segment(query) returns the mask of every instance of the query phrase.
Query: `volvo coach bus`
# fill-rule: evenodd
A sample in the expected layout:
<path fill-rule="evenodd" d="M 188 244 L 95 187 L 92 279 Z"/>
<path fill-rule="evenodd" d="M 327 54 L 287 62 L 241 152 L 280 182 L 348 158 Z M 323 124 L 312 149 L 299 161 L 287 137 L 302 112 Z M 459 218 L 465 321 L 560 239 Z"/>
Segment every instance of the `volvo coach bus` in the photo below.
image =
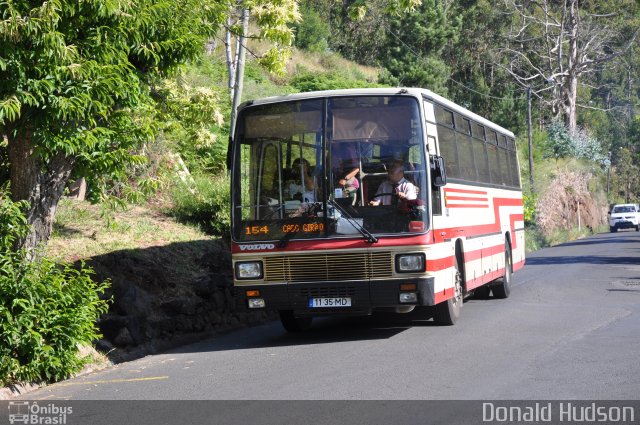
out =
<path fill-rule="evenodd" d="M 313 317 L 325 315 L 367 315 L 378 309 L 406 313 L 418 307 L 440 324 L 453 325 L 459 318 L 464 298 L 472 294 L 505 298 L 510 294 L 512 273 L 523 267 L 525 260 L 523 209 L 519 169 L 513 133 L 426 89 L 402 89 L 366 89 L 311 92 L 246 102 L 239 108 L 237 125 L 231 138 L 229 164 L 232 175 L 232 255 L 236 300 L 243 309 L 278 311 L 286 331 L 301 331 L 310 327 Z"/>

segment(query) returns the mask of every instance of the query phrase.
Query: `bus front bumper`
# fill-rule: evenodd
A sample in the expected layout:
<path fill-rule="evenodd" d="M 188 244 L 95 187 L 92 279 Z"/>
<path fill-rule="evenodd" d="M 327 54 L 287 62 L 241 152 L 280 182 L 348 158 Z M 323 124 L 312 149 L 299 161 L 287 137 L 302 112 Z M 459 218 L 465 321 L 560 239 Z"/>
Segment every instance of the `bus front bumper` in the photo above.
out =
<path fill-rule="evenodd" d="M 430 306 L 435 304 L 434 295 L 434 277 L 410 278 L 381 281 L 318 282 L 308 283 L 246 285 L 235 285 L 236 304 L 239 309 L 246 310 L 292 310 L 298 315 L 368 315 L 375 309 L 380 309 L 411 306 Z M 337 305 L 327 306 L 328 302 Z"/>

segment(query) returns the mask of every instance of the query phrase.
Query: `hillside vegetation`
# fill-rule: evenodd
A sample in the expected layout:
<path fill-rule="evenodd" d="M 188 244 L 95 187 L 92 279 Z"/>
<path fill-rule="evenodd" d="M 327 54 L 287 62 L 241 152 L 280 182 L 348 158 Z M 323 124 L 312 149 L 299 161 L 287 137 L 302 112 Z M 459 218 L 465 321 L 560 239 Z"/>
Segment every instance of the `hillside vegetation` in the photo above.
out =
<path fill-rule="evenodd" d="M 234 101 L 312 90 L 385 86 L 425 87 L 513 131 L 517 135 L 525 208 L 528 251 L 603 230 L 609 203 L 637 202 L 640 194 L 640 115 L 640 56 L 638 49 L 640 6 L 635 0 L 534 2 L 490 1 L 389 0 L 337 3 L 331 0 L 240 1 L 185 0 L 178 15 L 173 0 L 137 0 L 108 4 L 58 0 L 44 3 L 19 1 L 0 4 L 6 25 L 0 26 L 0 249 L 3 337 L 0 347 L 0 378 L 6 384 L 22 381 L 55 381 L 79 370 L 78 346 L 95 342 L 114 359 L 160 350 L 180 338 L 210 333 L 269 319 L 265 314 L 239 314 L 234 310 L 228 247 L 230 187 L 225 163 Z M 64 199 L 74 181 L 87 180 L 86 201 Z M 72 332 L 37 319 L 49 305 L 52 317 L 66 319 Z M 244 49 L 247 58 L 244 74 L 238 73 Z M 228 83 L 237 78 L 245 84 L 240 97 L 239 86 Z M 17 281 L 11 270 L 26 270 Z"/>

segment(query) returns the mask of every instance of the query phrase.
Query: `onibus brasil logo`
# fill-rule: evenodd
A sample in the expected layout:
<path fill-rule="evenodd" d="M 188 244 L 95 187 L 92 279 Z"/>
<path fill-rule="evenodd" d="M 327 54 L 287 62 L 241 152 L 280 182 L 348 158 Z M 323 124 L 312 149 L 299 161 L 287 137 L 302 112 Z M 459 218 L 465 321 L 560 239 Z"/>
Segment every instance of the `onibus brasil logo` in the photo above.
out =
<path fill-rule="evenodd" d="M 67 424 L 67 415 L 72 414 L 72 406 L 60 406 L 50 403 L 41 406 L 37 402 L 19 401 L 13 401 L 8 403 L 9 415 L 9 424 L 15 424 L 62 425 Z"/>

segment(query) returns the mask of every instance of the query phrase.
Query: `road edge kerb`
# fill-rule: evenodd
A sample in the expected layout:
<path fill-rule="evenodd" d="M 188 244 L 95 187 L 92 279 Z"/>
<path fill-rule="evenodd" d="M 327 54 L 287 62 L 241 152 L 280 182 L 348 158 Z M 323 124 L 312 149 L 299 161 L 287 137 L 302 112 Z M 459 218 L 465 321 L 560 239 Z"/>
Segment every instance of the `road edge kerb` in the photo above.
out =
<path fill-rule="evenodd" d="M 15 385 L 8 387 L 4 387 L 0 389 L 0 400 L 10 400 L 14 398 L 19 396 L 24 395 L 41 387 L 40 385 L 32 384 L 26 384 L 24 385 Z"/>

